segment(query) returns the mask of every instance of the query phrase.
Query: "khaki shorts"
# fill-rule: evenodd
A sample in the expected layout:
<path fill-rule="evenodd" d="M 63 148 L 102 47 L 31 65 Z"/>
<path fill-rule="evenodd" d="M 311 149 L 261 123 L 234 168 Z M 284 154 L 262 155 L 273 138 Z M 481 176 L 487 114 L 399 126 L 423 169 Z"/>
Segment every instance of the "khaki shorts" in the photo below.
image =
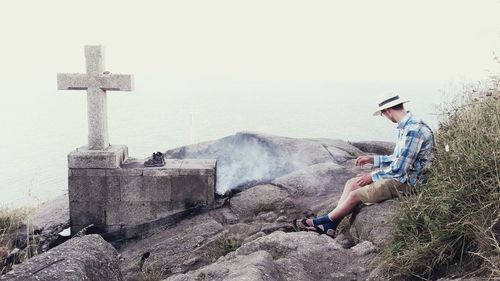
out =
<path fill-rule="evenodd" d="M 370 184 L 355 190 L 357 194 L 359 199 L 364 203 L 374 203 L 389 199 L 391 198 L 398 197 L 402 194 L 410 194 L 411 190 L 410 186 L 394 179 L 383 179 L 374 182 Z"/>

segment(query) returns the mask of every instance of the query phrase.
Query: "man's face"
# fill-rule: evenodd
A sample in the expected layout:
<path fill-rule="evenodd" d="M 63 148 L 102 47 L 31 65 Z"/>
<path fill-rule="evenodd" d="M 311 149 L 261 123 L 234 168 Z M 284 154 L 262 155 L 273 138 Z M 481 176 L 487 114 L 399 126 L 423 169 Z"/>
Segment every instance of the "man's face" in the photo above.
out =
<path fill-rule="evenodd" d="M 390 109 L 385 109 L 381 111 L 381 115 L 386 117 L 391 121 L 394 123 L 397 123 L 394 117 L 393 116 L 393 110 L 389 108 Z"/>

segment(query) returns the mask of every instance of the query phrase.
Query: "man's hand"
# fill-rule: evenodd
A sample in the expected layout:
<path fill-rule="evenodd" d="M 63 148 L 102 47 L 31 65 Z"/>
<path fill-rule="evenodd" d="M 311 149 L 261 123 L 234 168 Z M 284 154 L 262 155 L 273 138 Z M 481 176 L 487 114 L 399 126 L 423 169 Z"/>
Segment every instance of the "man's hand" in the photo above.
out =
<path fill-rule="evenodd" d="M 357 157 L 356 162 L 355 160 L 355 165 L 358 166 L 362 166 L 368 163 L 374 164 L 374 156 L 372 155 L 367 155 L 365 156 L 361 156 Z"/>
<path fill-rule="evenodd" d="M 370 173 L 364 173 L 366 174 L 361 174 L 357 176 L 359 177 L 356 183 L 360 186 L 364 186 L 369 184 L 373 182 L 372 178 Z"/>

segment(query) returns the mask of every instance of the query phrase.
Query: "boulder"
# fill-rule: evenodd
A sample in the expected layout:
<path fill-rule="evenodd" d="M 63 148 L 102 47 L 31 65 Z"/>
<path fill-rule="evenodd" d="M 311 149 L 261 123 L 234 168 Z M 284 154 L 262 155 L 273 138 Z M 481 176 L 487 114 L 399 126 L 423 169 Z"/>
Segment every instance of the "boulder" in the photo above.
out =
<path fill-rule="evenodd" d="M 278 211 L 280 204 L 289 196 L 286 189 L 273 185 L 268 184 L 266 185 L 261 185 L 250 188 L 242 192 L 237 194 L 230 199 L 230 206 L 232 211 L 240 218 L 247 218 L 264 213 L 272 211 Z"/>
<path fill-rule="evenodd" d="M 173 281 L 194 280 L 309 280 L 351 280 L 345 278 L 354 278 L 354 280 L 363 280 L 369 275 L 367 259 L 361 259 L 351 250 L 345 249 L 333 239 L 329 237 L 309 232 L 296 232 L 288 233 L 277 231 L 271 234 L 261 237 L 244 244 L 238 249 L 221 258 L 215 263 L 184 274 L 175 275 L 165 280 Z M 374 258 L 369 253 L 369 258 Z"/>
<path fill-rule="evenodd" d="M 239 256 L 232 259 L 229 259 L 224 262 L 217 262 L 205 267 L 202 269 L 189 274 L 177 275 L 171 277 L 165 280 L 174 281 L 210 280 L 232 280 L 236 281 L 243 280 L 260 280 L 265 281 L 280 280 L 278 271 L 271 255 L 264 251 L 259 251 L 246 256 Z"/>
<path fill-rule="evenodd" d="M 345 141 L 336 139 L 316 138 L 311 140 L 320 143 L 330 154 L 336 163 L 341 163 L 346 161 L 350 159 L 354 159 L 361 155 L 366 154 L 362 150 Z"/>
<path fill-rule="evenodd" d="M 298 170 L 278 178 L 273 181 L 273 184 L 280 186 L 286 187 L 290 193 L 296 196 L 321 196 L 329 194 L 341 194 L 346 181 L 356 175 L 354 169 L 349 169 L 335 163 L 330 162 L 312 165 L 300 170 Z"/>
<path fill-rule="evenodd" d="M 44 252 L 58 245 L 66 240 L 65 238 L 59 236 L 58 233 L 70 226 L 69 207 L 69 202 L 68 195 L 64 194 L 46 202 L 40 205 L 31 216 L 34 231 L 39 233 L 39 246 L 38 248 L 39 252 Z"/>
<path fill-rule="evenodd" d="M 35 281 L 41 281 L 66 280 L 70 281 L 85 280 L 123 280 L 120 270 L 117 251 L 99 235 L 89 235 L 72 239 L 40 255 L 34 257 L 22 264 L 17 265 L 8 273 L 1 277 L 1 280 Z"/>
<path fill-rule="evenodd" d="M 120 247 L 120 253 L 123 259 L 121 265 L 123 276 L 128 280 L 135 280 L 139 278 L 143 272 L 154 272 L 159 275 L 165 277 L 169 276 L 174 273 L 185 272 L 210 263 L 221 254 L 218 251 L 216 243 L 225 241 L 225 236 L 224 227 L 207 213 L 185 219 L 172 226 L 158 229 L 153 233 L 139 240 L 132 240 L 128 242 Z"/>
<path fill-rule="evenodd" d="M 339 141 L 313 140 L 282 137 L 259 133 L 242 132 L 218 140 L 176 148 L 165 152 L 166 158 L 208 158 L 217 159 L 217 193 L 224 194 L 227 190 L 236 189 L 244 189 L 252 186 L 269 182 L 281 176 L 314 164 L 330 162 L 342 163 L 356 155 L 360 151 L 345 142 Z"/>
<path fill-rule="evenodd" d="M 358 142 L 350 142 L 348 143 L 356 147 L 365 153 L 377 154 L 378 155 L 391 155 L 393 152 L 395 147 L 395 143 L 393 142 L 379 141 L 362 141 Z"/>
<path fill-rule="evenodd" d="M 351 220 L 350 234 L 354 237 L 357 242 L 365 241 L 369 241 L 379 248 L 382 248 L 387 245 L 388 240 L 387 239 L 390 235 L 390 229 L 389 222 L 397 206 L 397 199 L 392 199 L 371 205 L 364 205 L 354 214 Z"/>

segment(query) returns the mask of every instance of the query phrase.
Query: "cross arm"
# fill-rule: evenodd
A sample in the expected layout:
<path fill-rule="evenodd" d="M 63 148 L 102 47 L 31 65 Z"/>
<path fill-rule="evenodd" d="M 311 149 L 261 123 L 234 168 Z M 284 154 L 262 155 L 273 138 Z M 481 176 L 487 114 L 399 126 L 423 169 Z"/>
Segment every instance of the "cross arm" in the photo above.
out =
<path fill-rule="evenodd" d="M 58 90 L 84 90 L 90 87 L 95 87 L 104 90 L 127 91 L 132 91 L 134 87 L 133 79 L 133 75 L 123 74 L 103 74 L 95 76 L 90 76 L 87 74 L 77 74 L 79 73 L 69 74 L 66 73 L 62 74 L 57 74 L 57 85 Z"/>
<path fill-rule="evenodd" d="M 96 86 L 104 90 L 127 91 L 132 91 L 134 87 L 134 79 L 133 75 L 125 74 L 102 74 L 104 75 L 95 76 L 96 82 Z"/>
<path fill-rule="evenodd" d="M 57 89 L 60 90 L 66 90 L 79 89 L 84 90 L 88 88 L 89 86 L 89 77 L 87 74 L 67 73 L 58 73 L 57 76 Z"/>

